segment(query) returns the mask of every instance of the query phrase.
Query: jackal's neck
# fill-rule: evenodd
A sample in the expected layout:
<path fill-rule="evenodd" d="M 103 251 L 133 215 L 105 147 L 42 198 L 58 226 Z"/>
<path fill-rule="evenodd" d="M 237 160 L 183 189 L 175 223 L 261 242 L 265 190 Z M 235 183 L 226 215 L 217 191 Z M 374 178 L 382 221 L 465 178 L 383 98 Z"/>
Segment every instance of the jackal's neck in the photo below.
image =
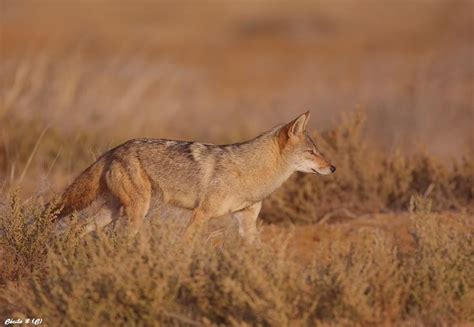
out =
<path fill-rule="evenodd" d="M 274 191 L 286 181 L 294 171 L 282 157 L 280 151 L 275 133 L 269 132 L 238 146 L 233 149 L 233 162 L 239 166 L 234 168 L 239 172 L 241 183 L 247 187 L 247 190 L 251 192 L 254 199 L 260 200 L 267 196 Z"/>

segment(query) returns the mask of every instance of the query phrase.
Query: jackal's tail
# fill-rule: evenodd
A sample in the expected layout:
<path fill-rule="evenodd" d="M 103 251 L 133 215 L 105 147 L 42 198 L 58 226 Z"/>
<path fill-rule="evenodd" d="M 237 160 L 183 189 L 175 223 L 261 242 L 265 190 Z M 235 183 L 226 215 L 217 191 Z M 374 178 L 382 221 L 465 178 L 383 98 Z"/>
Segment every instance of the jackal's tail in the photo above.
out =
<path fill-rule="evenodd" d="M 107 161 L 103 156 L 95 162 L 76 178 L 70 186 L 64 191 L 59 200 L 58 206 L 61 208 L 59 213 L 56 219 L 59 219 L 75 211 L 83 209 L 92 203 L 102 192 L 104 187 L 103 174 Z"/>

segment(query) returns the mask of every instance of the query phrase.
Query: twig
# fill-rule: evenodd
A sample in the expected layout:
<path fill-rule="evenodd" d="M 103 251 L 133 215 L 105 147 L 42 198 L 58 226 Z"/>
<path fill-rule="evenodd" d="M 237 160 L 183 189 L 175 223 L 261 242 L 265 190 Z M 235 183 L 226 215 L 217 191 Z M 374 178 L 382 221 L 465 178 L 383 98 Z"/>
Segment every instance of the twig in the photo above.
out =
<path fill-rule="evenodd" d="M 429 196 L 433 189 L 434 189 L 435 185 L 434 183 L 431 183 L 427 188 L 423 194 L 423 198 L 425 198 L 425 199 Z"/>
<path fill-rule="evenodd" d="M 15 167 L 16 169 L 15 161 L 13 161 L 12 165 L 11 163 L 10 174 L 10 182 L 9 184 L 10 186 L 14 184 L 13 183 L 15 176 Z"/>
<path fill-rule="evenodd" d="M 49 126 L 46 126 L 41 133 L 38 139 L 35 144 L 33 149 L 30 154 L 26 164 L 21 175 L 20 176 L 18 183 L 19 184 L 21 184 L 31 163 L 34 156 L 37 150 L 42 139 L 49 128 Z"/>
<path fill-rule="evenodd" d="M 346 208 L 339 208 L 327 213 L 319 220 L 318 224 L 322 224 L 325 223 L 333 217 L 338 215 L 340 216 L 344 216 L 347 218 L 355 219 L 357 216 Z"/>
<path fill-rule="evenodd" d="M 165 312 L 163 312 L 164 315 L 170 318 L 172 318 L 184 323 L 189 324 L 195 326 L 203 326 L 203 324 L 195 321 L 191 319 L 177 314 Z"/>
<path fill-rule="evenodd" d="M 206 242 L 209 242 L 212 238 L 216 237 L 221 234 L 225 231 L 225 228 L 221 228 L 219 229 L 218 229 L 210 233 L 206 240 Z"/>
<path fill-rule="evenodd" d="M 61 153 L 62 147 L 60 147 L 51 165 L 50 166 L 46 175 L 45 178 L 48 178 L 55 164 Z"/>

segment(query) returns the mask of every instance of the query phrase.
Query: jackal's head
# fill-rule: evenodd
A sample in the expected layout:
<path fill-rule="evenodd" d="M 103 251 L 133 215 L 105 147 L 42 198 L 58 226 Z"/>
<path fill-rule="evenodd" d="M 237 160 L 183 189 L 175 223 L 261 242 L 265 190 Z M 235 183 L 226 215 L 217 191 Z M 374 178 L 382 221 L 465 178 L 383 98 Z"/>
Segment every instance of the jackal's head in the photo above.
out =
<path fill-rule="evenodd" d="M 284 157 L 285 161 L 296 171 L 308 173 L 318 173 L 324 175 L 330 174 L 335 172 L 336 168 L 327 161 L 319 152 L 314 142 L 306 132 L 306 128 L 310 114 L 308 111 L 282 127 L 278 132 L 278 143 L 282 157 Z"/>

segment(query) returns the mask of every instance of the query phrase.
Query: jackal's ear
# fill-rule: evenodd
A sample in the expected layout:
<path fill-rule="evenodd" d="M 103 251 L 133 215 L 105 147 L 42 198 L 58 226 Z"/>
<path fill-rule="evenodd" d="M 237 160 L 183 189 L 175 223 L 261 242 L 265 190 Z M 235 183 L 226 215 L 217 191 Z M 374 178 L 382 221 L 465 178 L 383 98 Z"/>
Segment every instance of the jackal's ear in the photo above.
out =
<path fill-rule="evenodd" d="M 280 150 L 281 150 L 286 146 L 287 142 L 292 135 L 302 135 L 306 128 L 310 114 L 308 110 L 307 112 L 301 115 L 292 121 L 285 125 L 279 130 L 278 137 L 278 142 Z"/>
<path fill-rule="evenodd" d="M 309 110 L 288 124 L 289 125 L 288 132 L 288 133 L 296 135 L 304 133 L 305 130 L 309 120 L 310 114 Z"/>

